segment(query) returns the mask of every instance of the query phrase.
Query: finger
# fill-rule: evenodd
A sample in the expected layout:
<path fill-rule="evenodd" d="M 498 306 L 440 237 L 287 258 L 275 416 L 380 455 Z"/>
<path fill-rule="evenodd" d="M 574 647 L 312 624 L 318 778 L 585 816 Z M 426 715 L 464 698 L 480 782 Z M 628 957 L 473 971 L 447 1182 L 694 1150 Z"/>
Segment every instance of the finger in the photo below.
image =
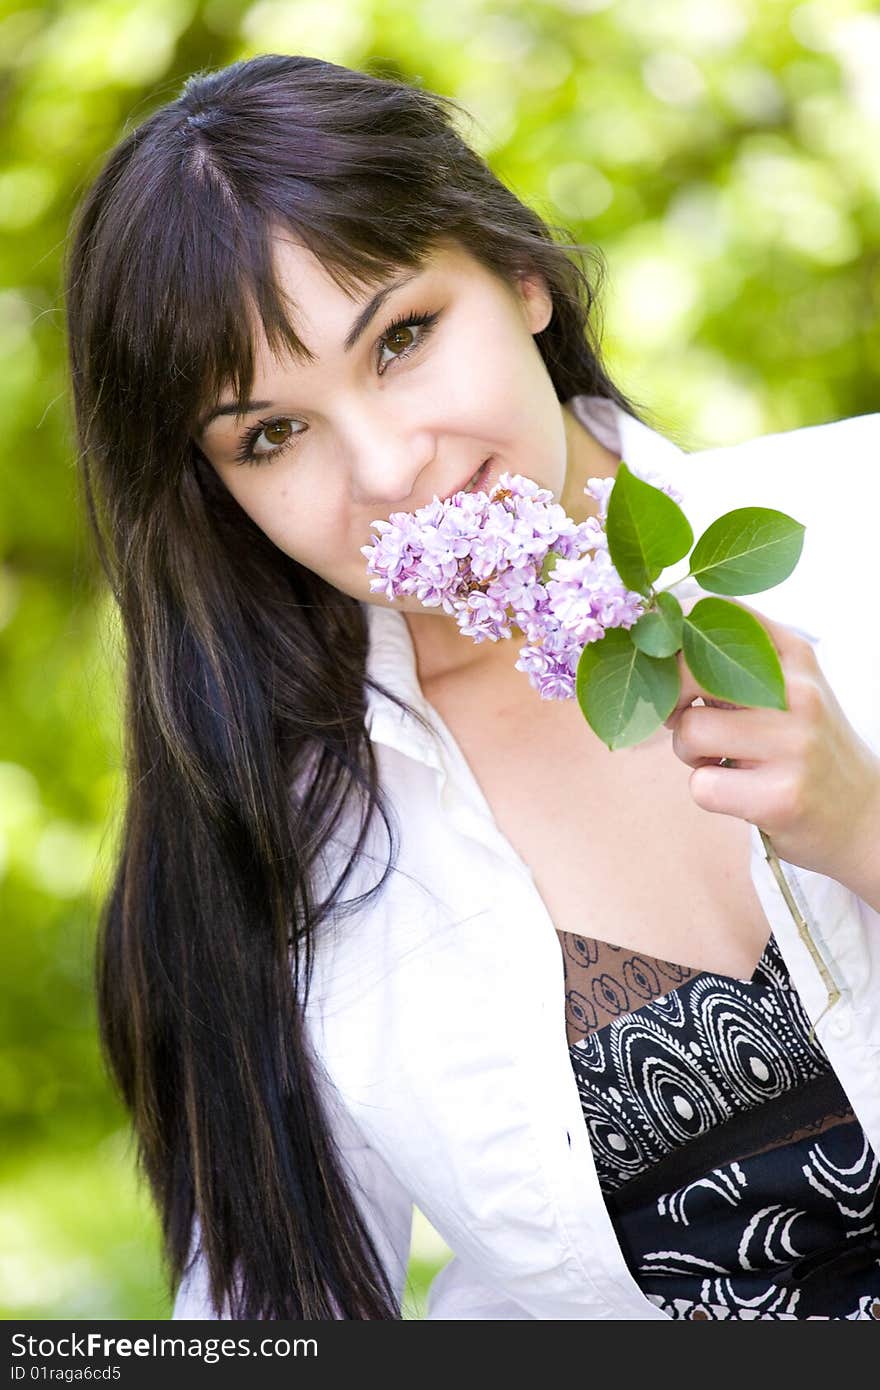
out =
<path fill-rule="evenodd" d="M 664 722 L 665 727 L 674 728 L 683 714 L 692 708 L 700 708 L 692 705 L 695 699 L 701 699 L 706 707 L 722 709 L 728 711 L 738 710 L 748 708 L 718 699 L 705 692 L 691 677 L 688 681 L 683 680 L 680 694 L 675 707 Z"/>
<path fill-rule="evenodd" d="M 725 767 L 707 764 L 699 767 L 690 774 L 689 790 L 693 800 L 700 808 L 712 813 L 733 816 L 756 825 L 765 825 L 772 816 L 772 798 L 768 790 L 762 787 L 760 770 Z"/>
<path fill-rule="evenodd" d="M 734 712 L 694 707 L 683 712 L 673 728 L 673 751 L 684 762 L 693 767 L 725 757 L 735 760 L 739 765 L 759 763 L 775 755 L 779 742 L 776 737 L 777 727 L 774 721 L 765 717 L 766 712 L 761 710 L 738 709 Z"/>

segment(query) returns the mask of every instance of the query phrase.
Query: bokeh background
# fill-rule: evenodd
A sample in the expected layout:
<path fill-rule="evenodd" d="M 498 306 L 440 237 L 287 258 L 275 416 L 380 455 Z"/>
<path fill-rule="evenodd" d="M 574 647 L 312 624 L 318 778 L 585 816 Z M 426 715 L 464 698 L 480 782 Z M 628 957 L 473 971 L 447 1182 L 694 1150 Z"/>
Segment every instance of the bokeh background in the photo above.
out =
<path fill-rule="evenodd" d="M 197 71 L 265 51 L 300 52 L 412 81 L 457 97 L 471 115 L 462 131 L 524 200 L 605 256 L 604 339 L 612 374 L 680 443 L 694 449 L 880 409 L 880 12 L 864 0 L 507 0 L 257 0 L 59 0 L 0 10 L 0 622 L 0 919 L 3 931 L 3 1005 L 0 1026 L 0 1305 L 6 1318 L 166 1317 L 156 1221 L 136 1178 L 125 1120 L 101 1069 L 91 993 L 93 925 L 113 859 L 122 801 L 116 630 L 78 510 L 75 456 L 65 384 L 64 306 L 58 275 L 72 209 L 110 146 Z M 427 1281 L 450 1253 L 417 1213 L 406 1315 L 422 1316 Z"/>

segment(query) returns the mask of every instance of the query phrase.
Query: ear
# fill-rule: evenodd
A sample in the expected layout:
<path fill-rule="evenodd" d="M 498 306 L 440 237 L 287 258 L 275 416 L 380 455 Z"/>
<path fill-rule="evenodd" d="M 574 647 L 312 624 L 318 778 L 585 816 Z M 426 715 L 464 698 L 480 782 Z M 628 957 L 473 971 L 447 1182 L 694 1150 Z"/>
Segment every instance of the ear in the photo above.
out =
<path fill-rule="evenodd" d="M 545 277 L 539 272 L 530 272 L 520 271 L 517 276 L 517 288 L 529 329 L 533 335 L 542 331 L 550 322 L 553 312 L 553 301 Z"/>

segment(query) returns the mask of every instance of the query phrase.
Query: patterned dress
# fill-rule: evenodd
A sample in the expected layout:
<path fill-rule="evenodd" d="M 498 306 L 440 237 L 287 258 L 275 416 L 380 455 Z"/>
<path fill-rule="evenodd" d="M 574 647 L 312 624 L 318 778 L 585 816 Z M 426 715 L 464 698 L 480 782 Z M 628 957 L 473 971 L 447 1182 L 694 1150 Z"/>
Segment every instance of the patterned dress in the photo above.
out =
<path fill-rule="evenodd" d="M 560 930 L 564 964 L 569 1050 L 600 1183 L 626 1261 L 644 1294 L 673 1319 L 880 1319 L 880 1166 L 811 1028 L 772 935 L 750 981 L 697 971 Z"/>

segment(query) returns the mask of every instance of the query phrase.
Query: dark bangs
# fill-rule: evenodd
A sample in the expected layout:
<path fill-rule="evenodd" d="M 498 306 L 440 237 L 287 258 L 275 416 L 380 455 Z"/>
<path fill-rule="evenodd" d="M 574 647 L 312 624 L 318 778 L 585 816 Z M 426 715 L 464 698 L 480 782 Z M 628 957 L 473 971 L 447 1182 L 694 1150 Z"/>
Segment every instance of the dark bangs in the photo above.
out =
<path fill-rule="evenodd" d="M 96 319 L 88 335 L 94 348 L 88 370 L 98 374 L 104 403 L 137 417 L 142 438 L 156 433 L 170 446 L 166 461 L 179 456 L 205 410 L 227 389 L 240 402 L 249 398 L 253 379 L 255 329 L 261 325 L 272 353 L 310 361 L 311 355 L 294 330 L 292 309 L 273 271 L 272 237 L 286 233 L 312 251 L 337 285 L 352 297 L 385 279 L 394 269 L 419 267 L 439 236 L 461 234 L 456 191 L 448 182 L 452 136 L 443 110 L 456 104 L 449 99 L 388 83 L 382 102 L 364 91 L 362 76 L 339 67 L 328 91 L 327 64 L 310 58 L 269 56 L 190 80 L 179 99 L 150 118 L 118 147 L 107 173 L 118 189 L 90 230 L 90 265 L 102 267 L 103 303 L 84 292 Z M 279 103 L 279 76 L 289 79 L 289 97 Z M 334 105 L 331 130 L 326 105 Z"/>

